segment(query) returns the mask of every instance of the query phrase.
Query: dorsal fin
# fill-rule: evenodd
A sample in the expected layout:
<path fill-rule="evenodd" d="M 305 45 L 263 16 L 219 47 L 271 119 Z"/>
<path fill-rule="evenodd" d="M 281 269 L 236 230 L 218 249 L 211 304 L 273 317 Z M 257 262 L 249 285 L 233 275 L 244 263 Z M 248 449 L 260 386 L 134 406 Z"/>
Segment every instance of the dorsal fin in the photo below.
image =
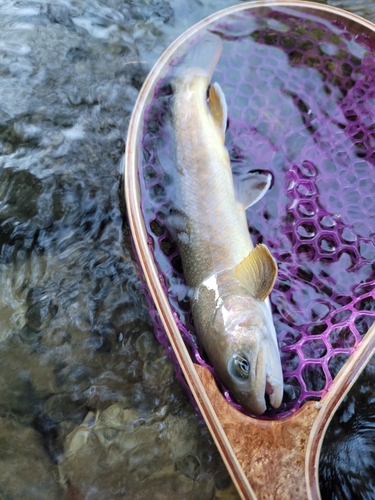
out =
<path fill-rule="evenodd" d="M 267 248 L 264 244 L 260 244 L 255 247 L 243 261 L 235 267 L 235 276 L 248 291 L 256 298 L 262 301 L 266 299 L 272 290 L 277 274 L 277 264 Z"/>
<path fill-rule="evenodd" d="M 239 177 L 234 176 L 234 184 L 236 195 L 236 200 L 245 210 L 260 200 L 269 188 L 272 180 L 272 176 L 270 173 L 250 172 L 247 175 Z"/>
<path fill-rule="evenodd" d="M 215 82 L 210 87 L 209 91 L 208 106 L 212 117 L 222 136 L 223 142 L 225 134 L 227 122 L 227 106 L 224 94 L 219 84 Z"/>

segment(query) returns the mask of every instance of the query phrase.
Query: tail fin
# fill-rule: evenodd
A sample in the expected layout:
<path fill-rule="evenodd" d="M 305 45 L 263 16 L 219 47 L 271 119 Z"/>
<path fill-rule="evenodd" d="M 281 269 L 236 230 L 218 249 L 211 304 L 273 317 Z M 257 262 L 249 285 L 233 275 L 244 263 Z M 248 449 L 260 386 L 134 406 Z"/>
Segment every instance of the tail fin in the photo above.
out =
<path fill-rule="evenodd" d="M 174 81 L 182 79 L 186 80 L 188 78 L 198 76 L 203 76 L 207 78 L 209 82 L 222 52 L 222 41 L 220 37 L 210 32 L 206 32 L 196 43 L 188 48 L 185 57 L 173 68 L 172 75 Z"/>

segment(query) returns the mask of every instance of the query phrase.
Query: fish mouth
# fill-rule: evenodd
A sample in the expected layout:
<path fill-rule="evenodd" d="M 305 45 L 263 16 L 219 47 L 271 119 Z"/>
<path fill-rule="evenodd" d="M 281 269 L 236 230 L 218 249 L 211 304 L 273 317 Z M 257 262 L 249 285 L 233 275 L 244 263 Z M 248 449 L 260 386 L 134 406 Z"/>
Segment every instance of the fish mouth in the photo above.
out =
<path fill-rule="evenodd" d="M 266 377 L 266 393 L 269 397 L 270 403 L 271 404 L 273 408 L 278 408 L 280 406 L 282 399 L 282 391 L 280 391 L 281 385 L 278 379 L 277 379 L 271 375 L 267 374 Z"/>
<path fill-rule="evenodd" d="M 262 363 L 257 362 L 256 373 L 254 378 L 256 382 L 255 386 L 247 392 L 243 390 L 237 392 L 237 397 L 234 398 L 249 412 L 254 415 L 260 416 L 267 410 L 267 398 L 273 408 L 278 408 L 282 401 L 283 385 L 278 378 L 268 372 L 266 366 Z"/>
<path fill-rule="evenodd" d="M 253 400 L 249 408 L 252 413 L 256 415 L 262 415 L 266 411 L 267 407 L 266 399 L 267 395 L 270 403 L 273 408 L 278 408 L 281 403 L 281 398 L 279 392 L 280 383 L 277 380 L 270 376 L 266 375 L 265 381 L 265 385 L 264 390 L 259 390 L 256 396 Z"/>
<path fill-rule="evenodd" d="M 283 390 L 281 366 L 277 363 L 275 364 L 271 364 L 274 358 L 272 355 L 272 349 L 265 347 L 259 351 L 258 356 L 255 375 L 256 385 L 254 407 L 256 411 L 252 410 L 255 414 L 260 415 L 264 413 L 266 409 L 266 396 L 268 396 L 270 404 L 274 408 L 278 408 L 282 401 Z"/>
<path fill-rule="evenodd" d="M 260 342 L 256 348 L 252 350 L 248 348 L 236 350 L 235 354 L 231 353 L 227 363 L 228 387 L 234 398 L 245 409 L 252 414 L 260 416 L 265 412 L 269 403 L 273 408 L 277 408 L 281 405 L 283 393 L 283 376 L 277 347 L 268 342 Z M 236 357 L 237 366 L 240 359 L 247 367 L 247 371 L 240 365 L 246 375 L 233 368 L 233 361 Z"/>

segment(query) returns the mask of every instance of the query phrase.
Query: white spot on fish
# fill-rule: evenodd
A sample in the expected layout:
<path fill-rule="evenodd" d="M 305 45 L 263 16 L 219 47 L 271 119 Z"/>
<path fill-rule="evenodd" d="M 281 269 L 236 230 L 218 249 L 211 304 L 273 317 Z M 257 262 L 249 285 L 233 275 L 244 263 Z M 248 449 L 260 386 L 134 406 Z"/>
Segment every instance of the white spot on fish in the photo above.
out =
<path fill-rule="evenodd" d="M 217 281 L 217 275 L 213 274 L 203 281 L 202 285 L 206 287 L 209 290 L 213 290 L 215 293 L 216 308 L 217 310 L 221 306 L 223 302 L 219 294 L 218 286 Z"/>
<path fill-rule="evenodd" d="M 179 234 L 178 232 L 178 238 L 181 242 L 185 244 L 189 244 L 190 239 L 189 238 L 188 234 L 184 232 L 180 232 Z"/>

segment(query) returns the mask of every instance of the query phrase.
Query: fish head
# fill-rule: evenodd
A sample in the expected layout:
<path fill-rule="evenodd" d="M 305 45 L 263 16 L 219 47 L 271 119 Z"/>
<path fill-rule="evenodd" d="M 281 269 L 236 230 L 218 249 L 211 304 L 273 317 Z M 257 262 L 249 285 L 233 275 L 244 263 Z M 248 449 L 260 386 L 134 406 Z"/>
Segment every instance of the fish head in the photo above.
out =
<path fill-rule="evenodd" d="M 271 315 L 266 303 L 250 297 L 234 296 L 233 295 L 223 300 L 221 307 L 216 311 L 213 324 L 216 331 L 221 330 L 217 337 L 221 339 L 217 344 L 218 348 L 215 354 L 216 365 L 213 363 L 218 375 L 236 401 L 252 414 L 261 415 L 266 409 L 266 394 L 268 394 L 271 405 L 276 408 L 281 404 L 283 392 L 283 381 L 279 350 L 277 346 L 276 334 Z"/>

